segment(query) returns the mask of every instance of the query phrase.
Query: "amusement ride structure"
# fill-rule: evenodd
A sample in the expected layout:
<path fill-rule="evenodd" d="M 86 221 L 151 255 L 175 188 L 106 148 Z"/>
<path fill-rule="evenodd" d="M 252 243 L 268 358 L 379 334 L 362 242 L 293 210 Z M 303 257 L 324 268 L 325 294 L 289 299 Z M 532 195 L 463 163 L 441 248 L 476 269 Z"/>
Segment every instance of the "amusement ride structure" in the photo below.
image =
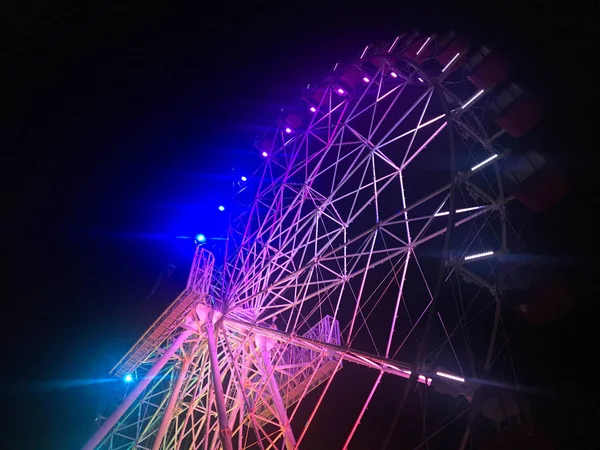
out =
<path fill-rule="evenodd" d="M 454 398 L 462 406 L 452 409 L 443 423 L 428 432 L 426 449 L 450 422 L 460 423 L 462 439 L 444 441 L 444 448 L 506 448 L 507 442 L 530 439 L 528 448 L 544 448 L 517 396 L 482 382 L 501 352 L 508 352 L 502 322 L 503 310 L 535 324 L 548 323 L 569 309 L 568 295 L 530 268 L 511 259 L 512 252 L 524 252 L 517 223 L 528 210 L 539 212 L 558 202 L 567 191 L 566 180 L 538 150 L 522 149 L 516 142 L 542 119 L 541 106 L 517 81 L 502 54 L 450 33 L 433 36 L 408 33 L 379 46 L 368 46 L 347 63 L 337 64 L 323 82 L 308 86 L 298 107 L 283 110 L 275 128 L 255 144 L 264 162 L 254 174 L 236 181 L 234 198 L 237 209 L 219 257 L 206 248 L 207 237 L 199 235 L 187 286 L 112 370 L 112 375 L 126 379 L 130 388 L 119 405 L 103 417 L 83 449 L 213 450 L 322 448 L 311 432 L 315 423 L 329 420 L 318 414 L 337 376 L 352 364 L 373 372 L 372 384 L 348 427 L 342 430 L 341 448 L 368 448 L 352 446 L 382 379 L 398 377 L 398 410 L 393 423 L 403 414 L 407 396 L 416 389 Z M 372 447 L 400 448 L 390 434 L 374 438 Z"/>

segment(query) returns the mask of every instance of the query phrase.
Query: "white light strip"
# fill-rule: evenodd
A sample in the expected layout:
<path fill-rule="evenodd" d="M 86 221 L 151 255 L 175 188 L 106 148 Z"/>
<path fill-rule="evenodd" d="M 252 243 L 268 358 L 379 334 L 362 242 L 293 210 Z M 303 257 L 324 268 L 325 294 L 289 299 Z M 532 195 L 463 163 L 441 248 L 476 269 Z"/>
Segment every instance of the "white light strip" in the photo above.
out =
<path fill-rule="evenodd" d="M 467 212 L 480 209 L 485 207 L 485 205 L 481 205 L 479 206 L 469 207 L 456 210 L 456 213 L 460 213 Z M 435 214 L 434 213 L 434 217 L 438 217 L 445 216 L 449 215 L 449 211 L 445 211 L 443 212 L 439 212 Z"/>
<path fill-rule="evenodd" d="M 336 63 L 333 69 L 334 72 L 337 68 L 339 63 Z"/>
<path fill-rule="evenodd" d="M 460 52 L 456 54 L 446 66 L 442 69 L 442 73 L 444 73 L 456 59 L 460 54 Z"/>
<path fill-rule="evenodd" d="M 495 154 L 487 158 L 483 161 L 479 163 L 472 167 L 471 167 L 470 171 L 473 172 L 480 168 L 484 166 L 498 157 L 498 154 Z"/>
<path fill-rule="evenodd" d="M 467 107 L 473 102 L 480 96 L 484 93 L 484 91 L 483 89 L 479 91 L 470 99 L 463 105 L 462 104 L 461 109 L 465 109 Z"/>
<path fill-rule="evenodd" d="M 461 377 L 454 375 L 442 372 L 436 372 L 436 375 L 441 377 L 449 379 L 463 383 L 465 382 L 465 379 Z"/>
<path fill-rule="evenodd" d="M 398 40 L 399 42 L 400 36 L 397 36 L 394 41 L 390 47 L 389 51 L 390 53 L 393 52 L 394 49 L 397 44 Z"/>
<path fill-rule="evenodd" d="M 464 257 L 464 261 L 466 261 L 480 258 L 493 255 L 495 253 L 492 251 L 488 251 L 486 252 L 480 253 L 467 256 Z"/>
<path fill-rule="evenodd" d="M 362 59 L 365 55 L 369 48 L 368 44 L 363 51 L 359 59 Z"/>
<path fill-rule="evenodd" d="M 428 43 L 430 41 L 431 37 L 428 37 L 424 43 L 417 52 L 416 55 L 418 56 L 422 51 Z"/>

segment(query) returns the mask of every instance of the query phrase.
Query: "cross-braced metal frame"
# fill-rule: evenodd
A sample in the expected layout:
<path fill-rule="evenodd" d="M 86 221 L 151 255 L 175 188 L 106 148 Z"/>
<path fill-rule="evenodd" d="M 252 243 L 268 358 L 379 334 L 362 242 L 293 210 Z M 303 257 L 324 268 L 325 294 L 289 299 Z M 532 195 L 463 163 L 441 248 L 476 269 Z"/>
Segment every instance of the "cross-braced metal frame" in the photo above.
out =
<path fill-rule="evenodd" d="M 505 154 L 480 122 L 487 95 L 450 75 L 447 67 L 432 74 L 400 56 L 398 39 L 388 45 L 360 86 L 342 87 L 334 76 L 309 91 L 312 113 L 306 125 L 293 130 L 283 123 L 270 137 L 264 164 L 239 193 L 237 200 L 246 207 L 230 227 L 226 259 L 217 282 L 212 274 L 214 258 L 199 247 L 187 289 L 114 370 L 119 375 L 136 372 L 136 386 L 84 448 L 89 449 L 301 449 L 319 408 L 343 363 L 358 364 L 372 369 L 378 374 L 358 416 L 346 431 L 345 450 L 350 444 L 384 374 L 408 378 L 420 331 L 431 303 L 444 233 L 453 232 L 452 246 L 445 285 L 455 301 L 450 308 L 439 308 L 429 358 L 419 368 L 418 380 L 425 385 L 448 382 L 457 393 L 470 394 L 468 380 L 489 367 L 493 358 L 499 315 L 496 280 L 499 260 L 505 255 L 513 233 L 505 213 L 506 202 L 497 162 Z M 460 170 L 453 174 L 457 191 L 452 192 L 448 172 L 448 126 L 457 130 Z M 473 320 L 489 328 L 489 338 L 482 347 L 470 338 L 468 329 Z M 297 421 L 300 406 L 315 388 L 319 395 L 310 397 L 310 414 Z M 448 230 L 449 200 L 454 195 L 453 229 Z M 366 50 L 350 66 L 361 67 L 369 57 Z M 443 371 L 431 364 L 442 363 L 450 370 Z"/>

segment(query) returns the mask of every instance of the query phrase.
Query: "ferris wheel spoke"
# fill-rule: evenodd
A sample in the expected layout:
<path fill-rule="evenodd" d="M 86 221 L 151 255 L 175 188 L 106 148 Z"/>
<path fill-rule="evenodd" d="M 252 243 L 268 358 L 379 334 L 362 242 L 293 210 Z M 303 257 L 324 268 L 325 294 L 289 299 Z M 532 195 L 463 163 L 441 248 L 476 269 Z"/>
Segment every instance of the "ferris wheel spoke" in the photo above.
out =
<path fill-rule="evenodd" d="M 401 170 L 403 170 L 426 148 L 437 136 L 447 125 L 447 122 L 445 122 L 439 126 L 434 133 L 424 142 L 410 157 L 403 162 L 401 166 Z M 408 152 L 405 154 L 408 155 Z"/>
<path fill-rule="evenodd" d="M 458 283 L 453 283 L 453 279 L 450 277 L 450 283 L 452 290 L 453 297 L 455 302 L 457 317 L 457 323 L 463 322 L 466 318 L 466 312 L 464 300 L 459 277 L 455 274 L 454 280 L 458 281 Z M 473 355 L 472 347 L 468 328 L 462 328 L 462 332 L 465 348 L 470 365 L 471 373 L 472 376 L 477 376 L 477 370 Z M 446 338 L 450 344 L 451 337 L 445 329 Z M 462 375 L 466 374 L 461 368 Z"/>
<path fill-rule="evenodd" d="M 401 85 L 392 89 L 387 95 L 382 97 L 378 91 L 377 95 L 377 99 L 373 107 L 373 112 L 371 118 L 369 130 L 367 135 L 370 142 L 373 139 L 375 134 L 379 129 L 384 121 L 388 116 L 391 110 L 395 107 L 396 103 L 403 93 L 407 85 L 408 84 L 401 84 Z M 396 90 L 398 90 L 397 94 L 396 94 L 386 110 L 382 115 L 377 124 L 374 127 L 373 125 L 376 115 L 376 111 L 380 101 L 384 99 L 388 95 Z M 379 89 L 383 84 L 382 82 L 379 86 Z"/>
<path fill-rule="evenodd" d="M 439 426 L 432 432 L 431 432 L 423 442 L 412 449 L 417 450 L 421 449 L 434 437 L 440 433 L 459 419 L 466 415 L 470 410 L 470 408 L 467 408 L 455 416 L 452 420 L 447 420 L 449 421 L 444 420 L 445 424 Z"/>
<path fill-rule="evenodd" d="M 445 114 L 441 114 L 415 127 L 389 140 L 384 142 L 377 146 L 377 149 L 380 150 L 387 146 L 394 143 L 403 138 L 410 135 L 414 135 L 417 131 L 422 129 L 445 118 Z"/>
<path fill-rule="evenodd" d="M 402 274 L 400 279 L 400 283 L 394 311 L 387 344 L 385 352 L 385 357 L 388 358 L 390 352 L 392 341 L 393 336 L 395 331 L 396 323 L 398 317 L 399 307 L 402 300 L 402 296 L 404 291 L 404 286 L 406 279 L 406 275 L 410 259 L 411 251 L 409 250 L 406 254 L 406 258 L 403 265 Z"/>
<path fill-rule="evenodd" d="M 411 134 L 411 139 L 409 143 L 408 147 L 405 152 L 401 163 L 401 167 L 405 167 L 406 162 L 407 158 L 410 153 L 412 147 L 418 132 L 421 129 L 425 127 L 422 124 L 423 119 L 428 108 L 433 94 L 433 89 L 430 89 L 424 106 L 422 110 L 418 120 L 417 125 L 414 130 Z M 428 123 L 432 123 L 431 119 Z"/>
<path fill-rule="evenodd" d="M 399 119 L 394 122 L 394 123 L 384 135 L 375 143 L 374 147 L 379 148 L 383 146 L 385 142 L 396 130 L 413 111 L 426 97 L 428 95 L 428 91 L 425 91 L 414 103 L 403 112 Z M 400 96 L 404 91 L 406 84 L 402 84 L 402 88 L 382 118 L 376 129 L 369 133 L 369 140 L 373 138 L 375 133 L 379 128 L 380 125 L 390 112 L 391 108 L 395 105 L 396 102 Z M 381 97 L 378 101 L 382 101 Z"/>
<path fill-rule="evenodd" d="M 367 408 L 379 384 L 384 373 L 383 371 L 380 371 L 365 402 L 363 405 L 361 410 L 342 448 L 343 450 L 347 450 L 350 443 Z"/>
<path fill-rule="evenodd" d="M 414 260 L 419 273 L 421 277 L 427 292 L 429 300 L 425 308 L 417 321 L 403 340 L 399 347 L 395 350 L 394 357 L 402 348 L 402 347 L 410 336 L 415 330 L 416 327 L 433 301 L 433 295 L 430 287 L 426 277 L 424 273 L 420 263 L 416 252 L 414 254 Z M 438 318 L 448 341 L 449 342 L 459 368 L 461 367 L 459 359 L 453 346 L 449 336 L 446 330 L 446 327 L 441 316 L 438 311 Z M 461 373 L 465 373 L 462 370 L 461 368 Z"/>
<path fill-rule="evenodd" d="M 480 318 L 490 307 L 496 303 L 494 300 L 487 303 L 480 307 L 479 310 L 474 313 L 469 320 L 466 320 L 466 313 L 475 305 L 475 301 L 482 290 L 481 288 L 478 293 L 474 297 L 472 301 L 468 307 L 465 313 L 465 319 L 457 323 L 453 329 L 449 334 L 450 337 L 452 337 L 457 333 L 461 332 L 468 326 Z M 445 340 L 435 348 L 436 349 L 431 350 L 427 356 L 428 358 L 435 354 L 434 359 L 435 361 L 445 347 L 447 341 Z"/>

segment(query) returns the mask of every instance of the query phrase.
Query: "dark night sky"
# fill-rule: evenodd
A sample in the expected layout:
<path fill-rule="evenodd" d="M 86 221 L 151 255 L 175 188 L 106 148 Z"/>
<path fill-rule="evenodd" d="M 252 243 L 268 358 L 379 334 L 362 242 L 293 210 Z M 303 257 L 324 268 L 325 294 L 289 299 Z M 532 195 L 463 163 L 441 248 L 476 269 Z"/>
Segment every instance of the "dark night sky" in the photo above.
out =
<path fill-rule="evenodd" d="M 588 157 L 597 150 L 594 96 L 585 86 L 595 83 L 592 2 L 581 2 L 565 11 L 546 3 L 406 3 L 399 0 L 393 3 L 253 2 L 238 8 L 226 1 L 190 9 L 146 4 L 113 7 L 104 2 L 19 3 L 1 14 L 0 26 L 7 35 L 0 39 L 2 66 L 3 143 L 3 191 L 2 252 L 4 263 L 2 390 L 2 429 L 0 449 L 77 449 L 89 434 L 105 384 L 67 388 L 64 382 L 103 377 L 171 299 L 178 278 L 184 277 L 191 250 L 169 237 L 196 232 L 208 218 L 202 212 L 228 194 L 218 189 L 232 169 L 251 171 L 259 162 L 251 147 L 255 137 L 273 122 L 281 106 L 296 99 L 304 85 L 320 79 L 337 60 L 354 55 L 364 44 L 390 38 L 403 29 L 455 29 L 501 47 L 547 103 L 549 114 L 540 132 L 551 153 L 562 160 L 575 180 L 573 192 L 560 207 L 532 221 L 543 230 L 537 250 L 553 258 L 576 288 L 576 311 L 552 329 L 522 331 L 515 357 L 525 379 L 568 392 L 568 398 L 548 402 L 547 424 L 558 429 L 559 442 L 584 431 L 583 418 L 598 411 L 585 386 L 595 356 L 586 343 L 597 323 L 590 311 L 598 297 L 590 276 L 598 267 L 591 257 L 596 244 L 594 169 Z M 164 291 L 145 302 L 155 281 L 171 260 L 178 267 Z M 564 448 L 592 448 L 582 444 Z"/>

